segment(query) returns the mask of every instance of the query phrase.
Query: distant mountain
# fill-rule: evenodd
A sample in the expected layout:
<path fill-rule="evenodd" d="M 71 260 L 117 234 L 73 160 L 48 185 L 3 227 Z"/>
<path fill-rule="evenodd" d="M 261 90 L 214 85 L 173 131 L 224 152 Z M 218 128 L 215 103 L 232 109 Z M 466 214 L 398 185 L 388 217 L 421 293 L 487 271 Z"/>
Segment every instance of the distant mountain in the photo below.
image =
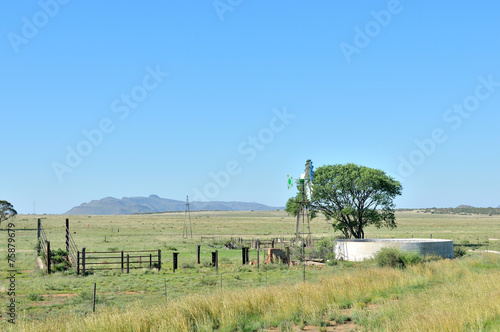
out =
<path fill-rule="evenodd" d="M 108 197 L 98 200 L 93 200 L 88 203 L 84 203 L 71 209 L 63 214 L 68 215 L 103 215 L 126 214 L 149 213 L 177 211 L 185 211 L 186 203 L 182 201 L 161 198 L 155 195 L 151 195 L 148 197 L 124 197 L 120 199 Z M 202 202 L 195 201 L 190 203 L 190 211 L 208 210 L 229 211 L 246 211 L 255 210 L 255 211 L 284 209 L 284 207 L 272 207 L 257 203 L 233 202 L 224 202 L 220 201 Z"/>
<path fill-rule="evenodd" d="M 461 209 L 468 208 L 476 208 L 474 206 L 466 205 L 460 205 L 455 208 L 463 208 Z"/>

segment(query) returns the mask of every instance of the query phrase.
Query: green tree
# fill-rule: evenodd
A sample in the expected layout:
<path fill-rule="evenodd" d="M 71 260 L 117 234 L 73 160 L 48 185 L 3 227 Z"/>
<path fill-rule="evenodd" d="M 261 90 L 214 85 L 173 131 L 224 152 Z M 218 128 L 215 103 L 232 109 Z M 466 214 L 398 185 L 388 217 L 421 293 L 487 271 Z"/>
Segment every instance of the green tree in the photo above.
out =
<path fill-rule="evenodd" d="M 2 222 L 8 219 L 17 215 L 17 211 L 13 208 L 12 204 L 4 200 L 0 200 L 0 226 Z"/>
<path fill-rule="evenodd" d="M 341 232 L 347 238 L 355 238 L 360 239 L 364 238 L 364 228 L 369 225 L 373 225 L 379 228 L 383 226 L 390 228 L 396 228 L 393 199 L 402 193 L 402 187 L 400 183 L 380 170 L 350 163 L 343 165 L 329 165 L 320 167 L 316 170 L 312 184 L 311 208 L 316 211 L 321 212 L 331 221 L 334 229 Z"/>
<path fill-rule="evenodd" d="M 295 197 L 293 197 L 289 198 L 286 204 L 285 210 L 287 213 L 296 217 L 299 209 L 300 208 L 301 194 L 299 191 Z M 310 210 L 310 218 L 312 219 L 316 217 L 316 211 L 312 210 Z"/>

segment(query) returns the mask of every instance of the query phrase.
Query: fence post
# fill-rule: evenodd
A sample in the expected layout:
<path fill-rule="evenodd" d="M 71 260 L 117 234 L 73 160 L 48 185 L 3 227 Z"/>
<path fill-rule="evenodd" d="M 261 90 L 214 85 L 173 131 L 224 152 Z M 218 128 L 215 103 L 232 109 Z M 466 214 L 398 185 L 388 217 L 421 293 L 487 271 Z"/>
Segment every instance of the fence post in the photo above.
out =
<path fill-rule="evenodd" d="M 82 249 L 82 273 L 84 277 L 86 272 L 85 261 L 85 253 L 86 249 L 84 246 Z"/>
<path fill-rule="evenodd" d="M 69 227 L 69 219 L 66 219 L 66 243 L 65 241 L 66 247 L 66 251 L 68 254 L 68 258 L 70 254 L 69 245 L 69 238 L 70 234 Z"/>
<path fill-rule="evenodd" d="M 201 249 L 201 245 L 197 245 L 197 264 L 200 264 L 200 259 Z"/>
<path fill-rule="evenodd" d="M 47 261 L 47 274 L 50 274 L 50 241 L 46 241 L 47 249 L 46 257 Z"/>
<path fill-rule="evenodd" d="M 174 274 L 178 266 L 178 254 L 179 254 L 178 252 L 174 252 L 173 255 L 173 272 Z"/>
<path fill-rule="evenodd" d="M 287 259 L 288 269 L 290 266 L 290 248 L 288 247 L 286 247 Z"/>
<path fill-rule="evenodd" d="M 80 273 L 80 251 L 77 251 L 77 275 L 81 274 Z"/>
<path fill-rule="evenodd" d="M 218 273 L 218 250 L 215 251 L 216 266 L 216 273 Z"/>
<path fill-rule="evenodd" d="M 127 257 L 127 261 L 126 272 L 128 275 L 129 271 L 129 254 L 127 254 L 126 259 Z"/>
<path fill-rule="evenodd" d="M 211 255 L 212 253 L 212 266 L 215 267 L 216 265 L 216 252 L 212 252 Z"/>
<path fill-rule="evenodd" d="M 162 270 L 161 269 L 161 251 L 162 250 L 158 249 L 158 271 Z"/>
<path fill-rule="evenodd" d="M 38 219 L 37 222 L 37 256 L 40 256 L 40 249 L 41 245 L 40 244 L 41 226 L 41 219 Z"/>
<path fill-rule="evenodd" d="M 124 253 L 125 252 L 121 251 L 121 271 L 123 274 L 124 270 Z"/>
<path fill-rule="evenodd" d="M 149 267 L 151 270 L 152 266 L 152 254 L 150 254 Z"/>
<path fill-rule="evenodd" d="M 95 309 L 96 297 L 96 283 L 94 283 L 93 298 L 93 313 L 95 313 Z"/>
<path fill-rule="evenodd" d="M 247 248 L 243 247 L 242 248 L 242 265 L 245 265 L 246 261 L 246 255 L 245 251 L 246 251 L 245 249 Z"/>

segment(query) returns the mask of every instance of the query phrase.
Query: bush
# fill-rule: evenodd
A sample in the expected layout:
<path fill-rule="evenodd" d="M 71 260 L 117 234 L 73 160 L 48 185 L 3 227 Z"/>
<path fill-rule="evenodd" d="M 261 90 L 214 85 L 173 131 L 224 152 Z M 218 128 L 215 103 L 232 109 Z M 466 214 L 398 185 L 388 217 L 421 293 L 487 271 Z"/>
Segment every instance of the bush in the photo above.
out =
<path fill-rule="evenodd" d="M 453 254 L 455 259 L 456 258 L 462 257 L 466 255 L 466 250 L 461 247 L 456 247 L 456 245 L 453 249 Z"/>
<path fill-rule="evenodd" d="M 335 259 L 335 254 L 334 252 L 336 241 L 334 238 L 322 238 L 321 240 L 316 243 L 316 248 L 319 258 L 326 260 L 330 260 Z"/>
<path fill-rule="evenodd" d="M 383 267 L 389 266 L 395 268 L 405 268 L 411 265 L 417 264 L 423 261 L 423 258 L 418 253 L 412 252 L 404 252 L 394 248 L 383 248 L 374 256 L 378 266 Z"/>
<path fill-rule="evenodd" d="M 29 293 L 31 294 L 28 294 L 28 299 L 31 301 L 36 302 L 43 301 L 44 299 L 44 297 L 38 294 L 33 293 Z"/>
<path fill-rule="evenodd" d="M 56 272 L 61 272 L 69 270 L 71 267 L 71 265 L 68 258 L 68 252 L 60 248 L 56 250 L 51 250 L 50 254 L 51 266 L 51 271 Z"/>

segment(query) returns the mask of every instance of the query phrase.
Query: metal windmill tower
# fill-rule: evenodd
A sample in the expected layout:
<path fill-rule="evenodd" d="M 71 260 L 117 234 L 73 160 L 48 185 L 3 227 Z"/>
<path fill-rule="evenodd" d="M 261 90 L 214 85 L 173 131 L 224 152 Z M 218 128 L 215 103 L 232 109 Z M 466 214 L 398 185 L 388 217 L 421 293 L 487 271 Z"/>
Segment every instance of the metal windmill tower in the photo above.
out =
<path fill-rule="evenodd" d="M 311 183 L 313 179 L 314 172 L 312 162 L 311 160 L 307 160 L 306 163 L 305 173 L 301 175 L 299 182 L 300 197 L 297 203 L 299 203 L 299 207 L 297 212 L 296 233 L 296 242 L 298 242 L 301 234 L 306 237 L 305 244 L 309 246 L 312 244 L 312 240 L 310 224 L 310 214 L 309 207 L 312 187 Z M 300 225 L 302 222 L 303 228 L 302 232 L 300 232 Z M 289 184 L 292 182 L 289 175 Z M 306 232 L 305 227 L 308 227 Z"/>
<path fill-rule="evenodd" d="M 185 216 L 184 220 L 183 233 L 183 238 L 188 238 L 189 235 L 191 239 L 192 237 L 192 226 L 190 214 L 190 210 L 189 205 L 190 205 L 188 196 L 187 195 L 186 201 Z M 189 231 L 188 228 L 188 222 L 189 224 Z"/>

